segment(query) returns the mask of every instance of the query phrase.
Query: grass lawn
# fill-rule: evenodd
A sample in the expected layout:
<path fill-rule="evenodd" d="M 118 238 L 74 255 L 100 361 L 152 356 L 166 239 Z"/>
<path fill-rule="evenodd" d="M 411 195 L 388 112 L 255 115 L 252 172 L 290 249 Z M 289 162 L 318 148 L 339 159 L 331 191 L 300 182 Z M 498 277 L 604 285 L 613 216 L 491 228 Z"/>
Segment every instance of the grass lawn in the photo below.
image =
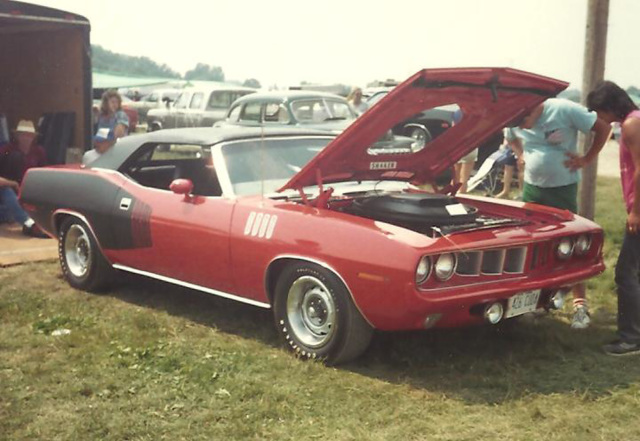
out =
<path fill-rule="evenodd" d="M 618 180 L 601 179 L 598 190 L 598 220 L 608 232 L 605 252 L 608 268 L 603 275 L 589 283 L 594 323 L 587 331 L 573 331 L 568 327 L 569 310 L 507 327 L 376 335 L 369 351 L 356 362 L 335 369 L 295 359 L 279 343 L 272 322 L 271 312 L 140 278 L 128 278 L 128 284 L 102 296 L 72 290 L 62 279 L 56 262 L 0 269 L 0 439 L 17 440 L 206 440 L 609 440 L 640 440 L 640 358 L 615 358 L 604 356 L 599 347 L 614 336 L 616 302 L 611 274 L 625 222 Z M 53 337 L 52 331 L 61 328 L 71 329 L 71 335 Z"/>

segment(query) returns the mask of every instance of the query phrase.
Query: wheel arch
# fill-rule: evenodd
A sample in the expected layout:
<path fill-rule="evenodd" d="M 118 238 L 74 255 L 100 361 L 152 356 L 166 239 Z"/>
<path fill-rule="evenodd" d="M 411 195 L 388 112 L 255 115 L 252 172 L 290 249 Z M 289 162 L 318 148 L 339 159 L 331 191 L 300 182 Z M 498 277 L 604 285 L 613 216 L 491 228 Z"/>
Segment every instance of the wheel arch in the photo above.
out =
<path fill-rule="evenodd" d="M 403 134 L 407 135 L 411 129 L 418 128 L 426 131 L 432 140 L 439 135 L 447 129 L 442 128 L 442 124 L 447 121 L 434 119 L 433 120 L 421 121 L 410 122 L 402 126 Z"/>
<path fill-rule="evenodd" d="M 53 212 L 51 220 L 51 225 L 54 233 L 58 238 L 60 229 L 65 219 L 70 218 L 76 218 L 82 221 L 88 228 L 95 241 L 98 246 L 99 251 L 105 256 L 103 249 L 98 237 L 95 232 L 91 224 L 85 216 L 78 212 L 73 210 L 65 209 L 58 209 Z"/>
<path fill-rule="evenodd" d="M 419 128 L 428 132 L 429 134 L 430 132 L 430 131 L 424 124 L 418 123 L 408 123 L 403 125 L 403 132 L 407 133 L 409 129 L 415 128 Z"/>
<path fill-rule="evenodd" d="M 273 305 L 275 293 L 275 288 L 279 277 L 283 270 L 291 263 L 302 262 L 311 263 L 320 266 L 335 275 L 344 285 L 354 305 L 366 322 L 373 328 L 375 327 L 363 312 L 356 300 L 352 292 L 344 278 L 340 275 L 338 271 L 325 262 L 310 257 L 295 255 L 282 255 L 271 260 L 265 272 L 264 284 L 266 293 L 270 304 Z"/>

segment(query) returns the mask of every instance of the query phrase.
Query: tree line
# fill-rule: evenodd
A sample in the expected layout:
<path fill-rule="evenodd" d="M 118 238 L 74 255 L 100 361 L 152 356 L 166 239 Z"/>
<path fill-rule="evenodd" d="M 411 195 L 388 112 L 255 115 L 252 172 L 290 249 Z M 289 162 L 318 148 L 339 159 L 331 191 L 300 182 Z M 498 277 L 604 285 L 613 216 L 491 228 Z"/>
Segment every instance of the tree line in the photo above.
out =
<path fill-rule="evenodd" d="M 160 64 L 147 57 L 131 56 L 113 52 L 98 45 L 92 45 L 92 64 L 94 69 L 115 73 L 139 76 L 170 78 L 189 80 L 216 81 L 222 82 L 226 80 L 225 74 L 222 67 L 198 62 L 195 67 L 182 75 L 165 64 Z M 559 95 L 562 97 L 576 102 L 580 102 L 580 91 L 576 89 L 568 89 Z M 254 78 L 249 78 L 243 81 L 227 81 L 248 87 L 261 88 L 260 82 Z M 640 98 L 640 89 L 631 85 L 627 90 L 635 99 Z M 306 84 L 303 80 L 302 85 Z"/>
<path fill-rule="evenodd" d="M 117 53 L 106 49 L 98 45 L 92 45 L 92 65 L 94 69 L 114 73 L 141 76 L 182 79 L 187 80 L 218 81 L 222 82 L 226 80 L 222 67 L 203 63 L 199 63 L 192 69 L 186 72 L 183 76 L 179 73 L 167 65 L 158 63 L 148 57 L 142 56 L 133 56 Z M 243 86 L 261 88 L 260 82 L 254 78 L 248 78 L 242 84 Z M 229 81 L 231 82 L 240 83 L 237 81 Z"/>

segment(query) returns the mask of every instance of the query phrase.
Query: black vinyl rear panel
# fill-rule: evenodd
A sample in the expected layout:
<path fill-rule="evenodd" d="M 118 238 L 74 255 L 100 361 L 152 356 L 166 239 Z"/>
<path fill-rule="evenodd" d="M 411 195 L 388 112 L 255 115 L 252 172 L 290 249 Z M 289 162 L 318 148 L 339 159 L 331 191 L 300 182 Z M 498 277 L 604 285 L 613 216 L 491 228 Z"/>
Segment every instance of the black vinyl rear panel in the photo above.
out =
<path fill-rule="evenodd" d="M 125 249 L 151 246 L 149 226 L 151 207 L 141 201 L 136 201 L 134 197 L 115 184 L 98 175 L 83 173 L 62 172 L 50 169 L 35 169 L 30 170 L 23 184 L 21 195 L 21 202 L 36 207 L 36 211 L 32 214 L 36 223 L 49 232 L 53 234 L 52 215 L 58 209 L 74 211 L 84 216 L 95 233 L 103 249 Z M 122 198 L 130 198 L 131 204 L 127 210 L 121 210 L 119 206 Z M 134 228 L 137 237 L 134 238 Z"/>

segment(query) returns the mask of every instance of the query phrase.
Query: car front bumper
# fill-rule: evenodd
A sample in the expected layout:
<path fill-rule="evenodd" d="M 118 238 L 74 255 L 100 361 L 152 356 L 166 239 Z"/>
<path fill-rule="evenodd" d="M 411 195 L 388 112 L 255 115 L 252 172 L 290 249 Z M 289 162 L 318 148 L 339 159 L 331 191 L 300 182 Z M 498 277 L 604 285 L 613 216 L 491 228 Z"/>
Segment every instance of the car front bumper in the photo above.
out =
<path fill-rule="evenodd" d="M 583 268 L 556 274 L 548 274 L 531 277 L 525 276 L 497 282 L 471 284 L 457 288 L 451 287 L 440 290 L 435 289 L 427 291 L 418 289 L 413 285 L 404 287 L 404 306 L 401 310 L 397 309 L 393 313 L 380 311 L 373 315 L 367 315 L 367 319 L 377 328 L 383 330 L 406 330 L 432 328 L 446 328 L 467 326 L 486 322 L 483 316 L 484 306 L 500 301 L 506 309 L 508 300 L 514 295 L 528 291 L 541 290 L 537 308 L 546 308 L 550 299 L 558 290 L 567 288 L 584 281 L 603 272 L 605 268 L 605 264 L 601 261 Z"/>

